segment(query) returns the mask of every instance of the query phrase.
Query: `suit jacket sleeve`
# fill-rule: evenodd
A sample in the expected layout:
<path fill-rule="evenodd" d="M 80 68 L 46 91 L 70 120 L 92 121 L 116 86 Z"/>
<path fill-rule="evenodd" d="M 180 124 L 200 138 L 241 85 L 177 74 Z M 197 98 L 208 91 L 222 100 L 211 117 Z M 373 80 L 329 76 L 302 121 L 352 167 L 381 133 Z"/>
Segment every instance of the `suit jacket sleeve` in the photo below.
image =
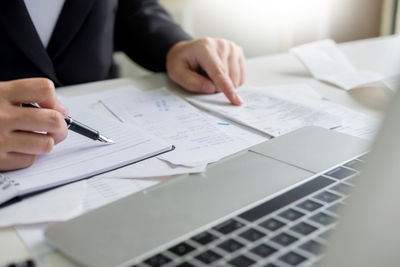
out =
<path fill-rule="evenodd" d="M 188 34 L 187 34 L 177 25 L 173 22 L 169 14 L 158 4 L 156 0 L 119 0 L 115 26 L 115 48 L 124 52 L 134 61 L 147 69 L 157 72 L 166 70 L 166 55 L 170 48 L 179 41 L 192 39 Z"/>

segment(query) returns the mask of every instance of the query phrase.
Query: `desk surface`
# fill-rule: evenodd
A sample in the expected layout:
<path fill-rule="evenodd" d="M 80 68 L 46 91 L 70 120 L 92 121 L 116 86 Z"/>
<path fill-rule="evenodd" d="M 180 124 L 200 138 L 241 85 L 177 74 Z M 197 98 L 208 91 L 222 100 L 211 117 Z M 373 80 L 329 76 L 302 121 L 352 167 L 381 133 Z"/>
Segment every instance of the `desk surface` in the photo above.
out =
<path fill-rule="evenodd" d="M 381 117 L 384 109 L 387 97 L 382 89 L 373 88 L 357 89 L 349 92 L 313 79 L 303 65 L 292 54 L 279 54 L 269 56 L 247 59 L 247 76 L 246 85 L 259 86 L 293 83 L 304 83 L 310 85 L 323 96 L 336 102 L 377 118 Z M 386 76 L 394 75 L 400 72 L 400 36 L 391 36 L 342 44 L 340 48 L 357 68 L 376 71 Z M 153 89 L 165 86 L 176 89 L 176 85 L 170 82 L 165 74 L 155 74 L 138 78 L 134 80 L 126 79 L 121 79 L 98 82 L 83 85 L 67 87 L 58 90 L 59 94 L 65 96 L 79 95 L 106 90 L 125 85 L 134 85 L 142 89 Z M 30 257 L 30 251 L 19 238 L 13 228 L 0 229 L 0 266 L 13 261 L 25 259 Z M 45 258 L 50 266 L 75 266 L 57 253 L 51 253 Z"/>

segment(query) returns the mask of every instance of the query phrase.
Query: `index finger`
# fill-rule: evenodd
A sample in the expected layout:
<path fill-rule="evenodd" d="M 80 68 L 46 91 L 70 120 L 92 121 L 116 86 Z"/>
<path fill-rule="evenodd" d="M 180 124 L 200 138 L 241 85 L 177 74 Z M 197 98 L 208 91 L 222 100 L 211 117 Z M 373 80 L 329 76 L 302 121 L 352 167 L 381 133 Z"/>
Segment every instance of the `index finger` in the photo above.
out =
<path fill-rule="evenodd" d="M 242 103 L 241 99 L 239 98 L 234 89 L 234 86 L 229 76 L 225 70 L 225 68 L 221 60 L 218 55 L 214 52 L 208 52 L 204 53 L 206 54 L 201 58 L 200 65 L 206 72 L 209 77 L 213 82 L 217 88 L 221 89 L 222 91 L 230 101 L 233 105 L 241 105 Z"/>
<path fill-rule="evenodd" d="M 5 82 L 1 82 L 0 85 L 1 88 L 5 89 L 6 97 L 10 101 L 14 104 L 31 103 L 38 103 L 42 107 L 57 110 L 65 116 L 69 115 L 68 114 L 68 110 L 59 102 L 55 93 L 55 89 L 54 84 L 51 80 L 44 78 L 29 78 L 27 79 L 22 79 L 13 81 Z"/>

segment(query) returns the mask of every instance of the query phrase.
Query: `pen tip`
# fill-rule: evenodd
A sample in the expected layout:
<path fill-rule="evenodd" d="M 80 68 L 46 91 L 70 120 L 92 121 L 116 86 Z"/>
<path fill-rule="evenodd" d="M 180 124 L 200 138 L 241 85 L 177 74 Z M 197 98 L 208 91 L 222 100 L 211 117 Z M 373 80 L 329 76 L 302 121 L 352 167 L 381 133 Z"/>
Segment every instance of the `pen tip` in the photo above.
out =
<path fill-rule="evenodd" d="M 100 135 L 98 139 L 100 141 L 104 143 L 110 144 L 114 144 L 115 142 L 111 139 L 104 136 Z"/>

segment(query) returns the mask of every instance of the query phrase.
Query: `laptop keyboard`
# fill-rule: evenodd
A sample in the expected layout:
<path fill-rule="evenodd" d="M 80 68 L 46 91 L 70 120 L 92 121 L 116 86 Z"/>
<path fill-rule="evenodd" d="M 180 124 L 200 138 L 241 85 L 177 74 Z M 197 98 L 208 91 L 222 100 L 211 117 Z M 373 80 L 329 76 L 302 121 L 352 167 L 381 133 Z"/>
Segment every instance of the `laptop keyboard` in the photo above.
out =
<path fill-rule="evenodd" d="M 145 260 L 136 266 L 177 266 L 184 267 L 208 265 L 217 266 L 314 266 L 322 256 L 323 248 L 328 245 L 327 238 L 334 227 L 338 217 L 337 211 L 345 204 L 345 200 L 353 186 L 354 178 L 359 172 L 363 165 L 363 160 L 359 158 L 350 161 L 325 173 L 274 198 L 254 207 L 180 243 L 175 245 L 164 251 Z"/>

